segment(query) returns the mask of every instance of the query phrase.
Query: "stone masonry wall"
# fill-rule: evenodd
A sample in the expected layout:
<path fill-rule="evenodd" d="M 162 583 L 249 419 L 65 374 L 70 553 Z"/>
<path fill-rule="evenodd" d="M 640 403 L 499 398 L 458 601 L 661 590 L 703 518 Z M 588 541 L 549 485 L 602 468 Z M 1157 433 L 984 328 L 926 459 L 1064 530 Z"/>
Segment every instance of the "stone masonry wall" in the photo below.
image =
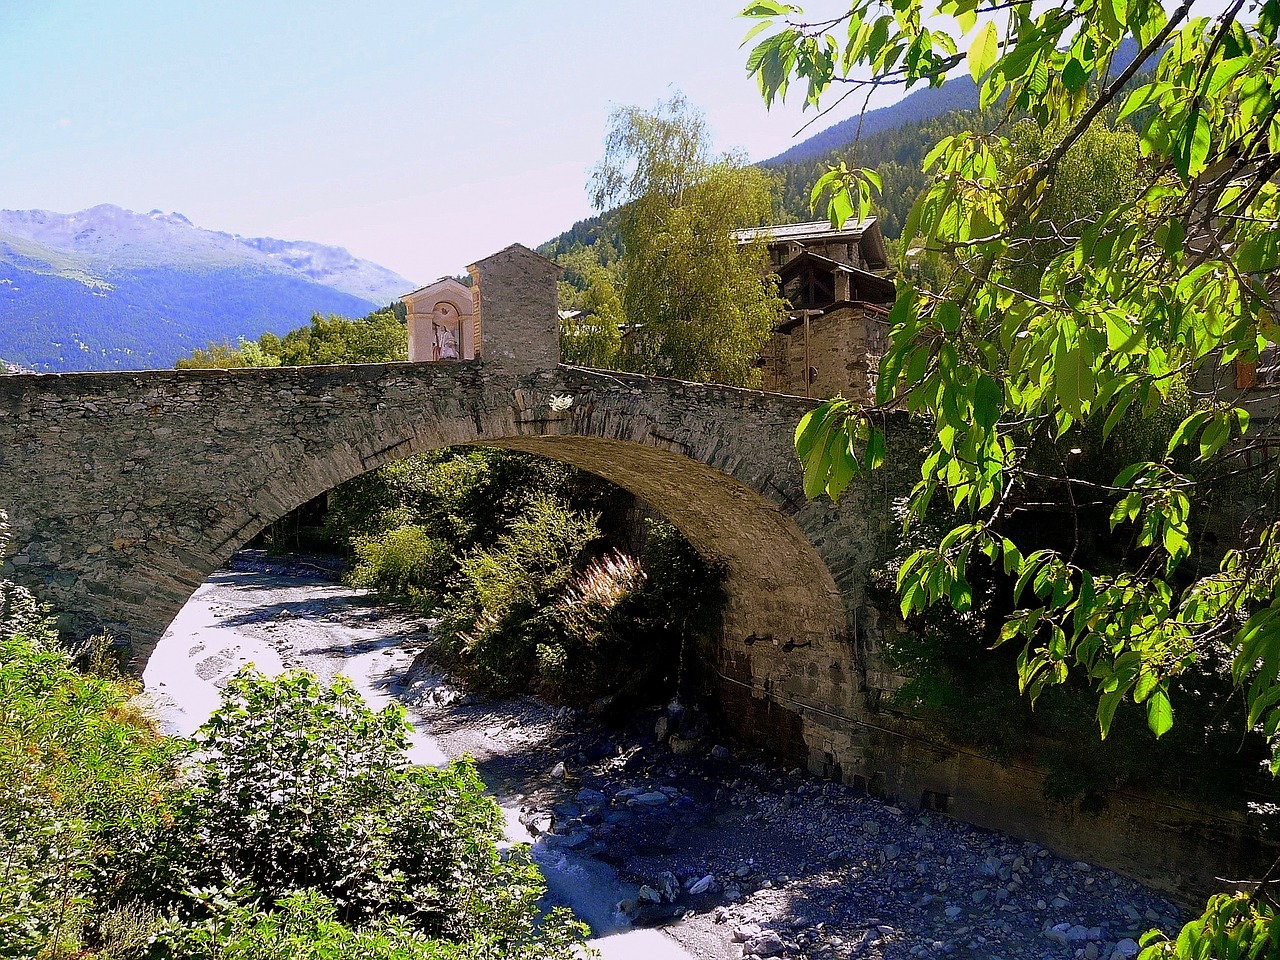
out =
<path fill-rule="evenodd" d="M 810 397 L 824 399 L 838 394 L 861 403 L 872 403 L 879 360 L 886 346 L 884 325 L 874 314 L 857 309 L 842 308 L 810 319 L 808 363 L 817 373 L 807 392 Z M 768 384 L 781 392 L 796 396 L 805 396 L 806 356 L 804 326 L 799 324 L 786 334 L 775 334 L 772 346 L 773 373 Z"/>

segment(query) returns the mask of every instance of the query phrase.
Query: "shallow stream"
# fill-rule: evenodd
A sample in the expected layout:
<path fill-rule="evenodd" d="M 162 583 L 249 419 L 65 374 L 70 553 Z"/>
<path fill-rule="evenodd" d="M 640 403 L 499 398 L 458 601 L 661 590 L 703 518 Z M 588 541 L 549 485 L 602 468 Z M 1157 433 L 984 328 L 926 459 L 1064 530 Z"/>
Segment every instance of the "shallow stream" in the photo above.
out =
<path fill-rule="evenodd" d="M 214 711 L 224 682 L 247 663 L 270 676 L 299 666 L 327 679 L 342 674 L 351 680 L 375 710 L 394 700 L 404 703 L 414 724 L 409 759 L 423 765 L 441 764 L 460 754 L 433 735 L 431 718 L 422 706 L 447 703 L 458 695 L 441 678 L 429 677 L 409 687 L 403 682 L 428 628 L 423 620 L 367 603 L 360 592 L 330 581 L 322 571 L 242 553 L 228 570 L 219 571 L 196 591 L 162 638 L 146 668 L 143 681 L 167 733 L 183 736 L 193 733 Z M 691 953 L 668 936 L 654 929 L 634 929 L 614 908 L 621 901 L 636 896 L 637 886 L 624 883 L 607 863 L 552 846 L 524 826 L 514 784 L 495 784 L 487 777 L 504 812 L 509 842 L 528 843 L 548 883 L 548 905 L 567 905 L 593 929 L 595 946 L 606 960 L 629 958 L 663 960 L 717 955 Z M 498 738 L 480 721 L 469 731 L 452 730 L 449 739 L 484 761 L 486 740 L 494 751 L 507 748 L 512 735 Z"/>

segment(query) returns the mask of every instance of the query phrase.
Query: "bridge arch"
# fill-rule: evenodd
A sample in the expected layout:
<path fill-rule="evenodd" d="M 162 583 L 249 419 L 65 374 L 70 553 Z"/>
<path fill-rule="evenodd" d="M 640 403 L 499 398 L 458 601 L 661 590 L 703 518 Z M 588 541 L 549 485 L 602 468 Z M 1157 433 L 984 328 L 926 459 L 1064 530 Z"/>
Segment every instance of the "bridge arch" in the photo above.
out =
<path fill-rule="evenodd" d="M 790 445 L 791 432 L 807 401 L 743 390 L 564 367 L 517 376 L 478 361 L 453 363 L 0 377 L 0 504 L 10 512 L 14 550 L 2 569 L 63 611 L 67 628 L 82 633 L 105 626 L 130 643 L 139 670 L 162 632 L 194 590 L 259 530 L 317 494 L 395 459 L 448 446 L 482 444 L 550 456 L 596 474 L 633 492 L 668 517 L 703 555 L 725 563 L 729 598 L 713 663 L 721 699 L 744 733 L 757 731 L 783 753 L 810 758 L 834 753 L 799 703 L 857 712 L 861 705 L 854 629 L 867 562 L 877 549 L 888 507 L 854 503 L 840 507 L 804 501 Z"/>

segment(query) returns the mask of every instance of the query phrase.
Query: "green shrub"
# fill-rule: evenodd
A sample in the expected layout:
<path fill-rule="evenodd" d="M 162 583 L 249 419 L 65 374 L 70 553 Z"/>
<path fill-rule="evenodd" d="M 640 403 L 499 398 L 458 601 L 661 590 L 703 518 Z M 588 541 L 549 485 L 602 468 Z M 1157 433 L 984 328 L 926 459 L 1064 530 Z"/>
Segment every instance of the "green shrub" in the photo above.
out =
<path fill-rule="evenodd" d="M 537 673 L 537 647 L 557 640 L 554 605 L 578 569 L 585 563 L 589 546 L 600 537 L 596 517 L 573 510 L 549 496 L 537 496 L 492 547 L 479 549 L 464 559 L 437 633 L 445 649 L 453 654 L 470 680 L 486 688 L 502 691 L 513 690 L 531 681 Z"/>
<path fill-rule="evenodd" d="M 554 683 L 557 693 L 574 699 L 621 698 L 624 703 L 649 703 L 679 694 L 686 648 L 714 625 L 722 600 L 721 571 L 707 565 L 675 528 L 665 522 L 650 522 L 644 564 L 617 552 L 595 560 L 570 583 L 553 611 L 560 641 L 539 658 L 543 678 Z"/>
<path fill-rule="evenodd" d="M 401 459 L 341 485 L 330 492 L 325 531 L 336 542 L 354 543 L 361 537 L 381 535 L 402 526 L 413 525 L 424 527 L 432 538 L 445 541 L 458 556 L 478 547 L 492 545 L 515 518 L 524 512 L 537 496 L 582 500 L 578 493 L 594 486 L 587 476 L 564 464 L 525 454 L 486 448 L 442 450 Z"/>
<path fill-rule="evenodd" d="M 594 560 L 570 581 L 554 608 L 552 623 L 556 626 L 555 637 L 537 646 L 538 673 L 542 681 L 561 694 L 583 699 L 602 693 L 608 678 L 617 678 L 624 662 L 611 655 L 629 641 L 631 623 L 629 614 L 646 583 L 646 575 L 637 560 L 616 551 Z"/>
<path fill-rule="evenodd" d="M 455 566 L 448 545 L 431 537 L 423 527 L 410 525 L 397 528 L 377 536 L 358 538 L 354 544 L 356 563 L 348 579 L 354 585 L 386 595 L 404 597 L 421 611 L 429 613 L 437 606 L 446 579 Z"/>
<path fill-rule="evenodd" d="M 169 889 L 249 889 L 248 900 L 268 910 L 293 890 L 312 889 L 331 899 L 344 923 L 362 923 L 380 917 L 400 917 L 425 934 L 455 939 L 479 932 L 522 930 L 541 890 L 536 872 L 520 860 L 499 857 L 501 816 L 469 760 L 436 769 L 409 766 L 405 757 L 409 727 L 399 705 L 373 713 L 346 680 L 326 685 L 310 674 L 293 671 L 273 680 L 245 669 L 228 683 L 220 706 L 195 737 L 189 788 L 179 802 L 174 828 L 162 837 L 161 848 L 175 868 Z"/>
<path fill-rule="evenodd" d="M 553 698 L 582 702 L 621 695 L 627 703 L 649 703 L 676 694 L 685 643 L 714 625 L 723 599 L 720 571 L 707 566 L 675 528 L 665 523 L 651 524 L 644 565 L 617 550 L 601 553 L 597 519 L 549 497 L 538 497 L 491 549 L 478 549 L 465 559 L 442 607 L 443 618 L 436 631 L 443 651 L 470 682 L 497 693 L 532 688 Z"/>
<path fill-rule="evenodd" d="M 569 960 L 587 955 L 580 947 L 586 929 L 561 910 L 544 917 L 536 934 L 527 929 L 522 936 L 512 937 L 478 934 L 460 943 L 427 938 L 401 922 L 386 921 L 358 930 L 339 922 L 334 904 L 314 890 L 287 895 L 270 911 L 241 904 L 224 904 L 207 923 L 196 925 L 171 924 L 159 937 L 159 956 L 185 960 L 396 960 Z"/>
<path fill-rule="evenodd" d="M 502 816 L 468 760 L 438 770 L 411 767 L 405 757 L 408 729 L 402 708 L 371 712 L 345 680 L 328 686 L 300 672 L 273 681 L 245 671 L 228 683 L 222 704 L 190 745 L 164 738 L 134 702 L 136 683 L 79 672 L 69 652 L 58 649 L 48 612 L 23 590 L 0 582 L 0 837 L 0 957 L 46 960 L 141 960 L 145 957 L 362 957 L 565 960 L 578 955 L 586 928 L 560 913 L 539 919 L 537 902 L 546 887 L 525 851 L 498 852 Z M 98 642 L 88 653 L 104 672 L 111 666 Z"/>
<path fill-rule="evenodd" d="M 167 820 L 169 788 L 174 769 L 174 748 L 131 701 L 136 685 L 77 673 L 68 654 L 18 633 L 0 636 L 0 943 L 0 956 L 70 957 L 96 941 L 96 921 L 147 873 L 142 838 Z"/>

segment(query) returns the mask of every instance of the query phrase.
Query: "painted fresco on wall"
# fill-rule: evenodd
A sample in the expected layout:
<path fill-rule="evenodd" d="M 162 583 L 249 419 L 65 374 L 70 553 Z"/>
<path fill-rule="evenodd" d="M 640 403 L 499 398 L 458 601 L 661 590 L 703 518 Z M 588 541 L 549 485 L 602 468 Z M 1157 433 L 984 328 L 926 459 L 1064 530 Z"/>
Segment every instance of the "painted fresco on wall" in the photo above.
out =
<path fill-rule="evenodd" d="M 432 360 L 459 360 L 460 320 L 457 309 L 452 303 L 441 301 L 434 306 L 432 313 Z"/>

